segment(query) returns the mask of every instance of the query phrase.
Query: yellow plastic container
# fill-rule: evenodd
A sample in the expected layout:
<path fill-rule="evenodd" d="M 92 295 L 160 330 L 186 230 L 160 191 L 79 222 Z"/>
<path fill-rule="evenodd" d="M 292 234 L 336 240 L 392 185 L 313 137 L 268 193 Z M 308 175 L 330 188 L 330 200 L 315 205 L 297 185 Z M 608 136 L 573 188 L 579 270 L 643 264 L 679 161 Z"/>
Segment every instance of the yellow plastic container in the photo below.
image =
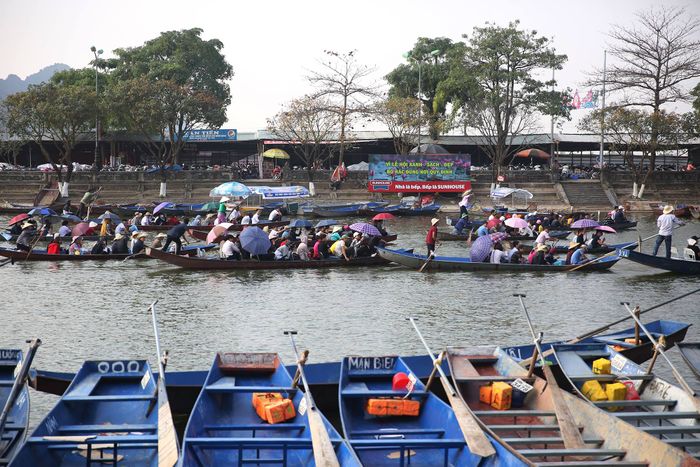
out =
<path fill-rule="evenodd" d="M 606 393 L 600 384 L 597 380 L 589 380 L 584 383 L 581 390 L 585 397 L 592 401 L 603 401 L 608 400 Z"/>
<path fill-rule="evenodd" d="M 627 393 L 627 387 L 625 384 L 617 382 L 605 385 L 605 392 L 608 400 L 625 400 Z M 623 407 L 616 406 L 608 407 L 608 410 L 612 411 L 616 411 L 621 409 Z"/>
<path fill-rule="evenodd" d="M 594 374 L 611 374 L 611 363 L 609 359 L 601 358 L 594 361 L 592 365 L 592 370 Z"/>
<path fill-rule="evenodd" d="M 480 401 L 486 404 L 491 404 L 492 393 L 492 389 L 491 385 L 484 385 L 479 387 L 479 397 Z"/>
<path fill-rule="evenodd" d="M 508 383 L 502 382 L 494 382 L 492 386 L 491 407 L 492 407 L 498 410 L 506 410 L 510 409 L 512 400 L 512 387 Z"/>

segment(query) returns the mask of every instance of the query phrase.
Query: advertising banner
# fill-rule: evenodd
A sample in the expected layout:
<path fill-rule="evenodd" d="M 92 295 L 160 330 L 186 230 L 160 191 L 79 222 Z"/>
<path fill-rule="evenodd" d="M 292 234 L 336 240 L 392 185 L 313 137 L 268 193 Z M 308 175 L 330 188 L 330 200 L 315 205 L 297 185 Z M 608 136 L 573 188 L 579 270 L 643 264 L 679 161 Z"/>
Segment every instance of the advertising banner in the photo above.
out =
<path fill-rule="evenodd" d="M 462 192 L 471 187 L 470 170 L 471 160 L 468 154 L 416 154 L 402 155 L 391 154 L 387 155 L 369 155 L 369 173 L 368 191 L 373 192 Z"/>
<path fill-rule="evenodd" d="M 216 130 L 192 130 L 185 133 L 183 139 L 186 141 L 237 141 L 237 129 L 218 129 Z"/>

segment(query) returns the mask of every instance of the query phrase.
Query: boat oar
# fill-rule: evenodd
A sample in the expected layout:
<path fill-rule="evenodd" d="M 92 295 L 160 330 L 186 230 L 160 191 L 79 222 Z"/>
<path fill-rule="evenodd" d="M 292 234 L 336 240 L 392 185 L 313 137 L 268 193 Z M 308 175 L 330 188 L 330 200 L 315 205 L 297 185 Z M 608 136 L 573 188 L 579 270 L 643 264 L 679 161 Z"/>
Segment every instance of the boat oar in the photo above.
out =
<path fill-rule="evenodd" d="M 534 342 L 536 351 L 539 355 L 543 373 L 547 382 L 547 390 L 549 390 L 554 409 L 564 445 L 568 449 L 584 449 L 585 445 L 575 420 L 570 412 L 567 404 L 564 400 L 560 389 L 550 367 L 546 363 L 540 345 L 542 334 L 536 335 L 528 312 L 524 302 L 525 294 L 513 294 L 518 298 Z"/>
<path fill-rule="evenodd" d="M 154 399 L 148 409 L 147 414 L 152 410 L 154 404 L 157 402 L 158 406 L 158 467 L 172 467 L 178 462 L 179 452 L 178 441 L 167 394 L 165 370 L 167 365 L 168 353 L 167 351 L 161 354 L 157 317 L 155 305 L 159 302 L 156 300 L 150 305 L 149 310 L 151 311 L 159 370 L 159 377 L 156 386 L 156 394 L 154 394 Z"/>
<path fill-rule="evenodd" d="M 21 363 L 21 367 L 16 377 L 8 397 L 0 415 L 0 438 L 2 436 L 10 411 L 21 391 L 26 381 L 35 355 L 38 348 L 41 344 L 41 340 L 37 338 L 27 341 L 30 345 L 30 346 Z"/>
<path fill-rule="evenodd" d="M 310 391 L 301 359 L 296 344 L 294 337 L 297 333 L 296 331 L 284 331 L 284 335 L 289 335 L 297 362 L 297 367 L 304 389 L 304 395 L 306 399 L 307 407 L 307 414 L 311 435 L 315 464 L 318 466 L 331 467 L 340 465 L 338 460 L 321 415 L 316 406 Z"/>
<path fill-rule="evenodd" d="M 696 411 L 700 412 L 700 400 L 696 396 L 696 392 L 689 385 L 670 360 L 662 349 L 662 347 L 639 319 L 634 310 L 631 309 L 628 302 L 621 302 L 621 305 L 623 305 L 639 327 L 645 334 L 655 347 L 655 351 L 664 358 L 671 369 L 674 376 L 684 391 L 691 396 L 691 398 L 695 406 Z"/>
<path fill-rule="evenodd" d="M 436 359 L 434 355 L 417 326 L 413 317 L 407 318 L 410 321 L 428 353 L 433 363 L 434 367 L 438 372 L 445 392 L 452 407 L 465 440 L 470 451 L 474 454 L 483 457 L 489 457 L 496 453 L 495 449 L 481 427 L 479 422 L 476 417 L 466 404 L 457 393 L 450 383 L 441 366 L 441 359 Z"/>
<path fill-rule="evenodd" d="M 427 258 L 421 267 L 419 268 L 418 272 L 424 272 L 424 271 L 429 264 L 433 260 L 435 256 L 435 252 L 433 251 L 431 251 Z"/>
<path fill-rule="evenodd" d="M 12 258 L 10 258 L 5 260 L 1 262 L 0 263 L 0 267 L 1 267 L 11 262 L 12 262 Z"/>

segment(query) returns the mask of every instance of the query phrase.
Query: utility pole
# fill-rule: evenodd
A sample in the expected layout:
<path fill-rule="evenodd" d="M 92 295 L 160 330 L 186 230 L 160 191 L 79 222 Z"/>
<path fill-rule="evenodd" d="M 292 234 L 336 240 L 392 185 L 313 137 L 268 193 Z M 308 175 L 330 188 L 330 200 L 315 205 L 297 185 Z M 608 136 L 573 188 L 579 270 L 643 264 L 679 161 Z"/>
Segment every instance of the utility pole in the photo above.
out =
<path fill-rule="evenodd" d="M 602 94 L 601 128 L 600 147 L 599 156 L 599 167 L 602 175 L 604 159 L 604 151 L 605 129 L 605 98 L 606 92 L 605 88 L 606 84 L 606 70 L 607 52 L 605 49 L 604 54 L 603 79 Z"/>

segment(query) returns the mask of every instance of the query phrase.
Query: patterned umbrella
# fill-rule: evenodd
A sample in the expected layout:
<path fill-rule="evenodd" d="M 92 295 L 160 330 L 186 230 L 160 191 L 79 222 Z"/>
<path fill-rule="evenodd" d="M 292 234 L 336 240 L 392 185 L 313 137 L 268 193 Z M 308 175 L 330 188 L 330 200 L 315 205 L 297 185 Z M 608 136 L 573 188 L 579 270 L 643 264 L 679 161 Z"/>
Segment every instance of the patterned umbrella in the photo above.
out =
<path fill-rule="evenodd" d="M 487 258 L 491 251 L 493 243 L 490 236 L 485 235 L 476 239 L 472 244 L 470 252 L 470 257 L 472 262 L 483 262 Z"/>
<path fill-rule="evenodd" d="M 503 240 L 508 237 L 508 234 L 507 234 L 503 232 L 497 232 L 489 235 L 489 236 L 494 244 Z"/>
<path fill-rule="evenodd" d="M 384 213 L 380 213 L 376 215 L 371 219 L 375 221 L 378 220 L 388 220 L 395 219 L 395 216 L 390 213 L 386 212 Z"/>
<path fill-rule="evenodd" d="M 528 227 L 528 223 L 524 219 L 516 217 L 512 217 L 508 219 L 506 219 L 505 224 L 506 226 L 519 229 Z"/>
<path fill-rule="evenodd" d="M 377 236 L 381 236 L 381 232 L 374 226 L 370 224 L 366 223 L 355 223 L 348 226 L 351 230 L 362 233 L 364 235 Z"/>
<path fill-rule="evenodd" d="M 268 252 L 271 244 L 267 234 L 261 229 L 258 227 L 252 226 L 244 229 L 240 235 L 241 246 L 252 255 L 264 254 Z"/>
<path fill-rule="evenodd" d="M 226 182 L 216 187 L 210 191 L 209 196 L 211 197 L 218 198 L 224 196 L 246 198 L 252 193 L 250 189 L 246 185 L 236 182 Z"/>
<path fill-rule="evenodd" d="M 580 219 L 571 224 L 571 228 L 576 229 L 581 229 L 594 228 L 599 226 L 600 224 L 597 222 L 591 219 Z"/>

